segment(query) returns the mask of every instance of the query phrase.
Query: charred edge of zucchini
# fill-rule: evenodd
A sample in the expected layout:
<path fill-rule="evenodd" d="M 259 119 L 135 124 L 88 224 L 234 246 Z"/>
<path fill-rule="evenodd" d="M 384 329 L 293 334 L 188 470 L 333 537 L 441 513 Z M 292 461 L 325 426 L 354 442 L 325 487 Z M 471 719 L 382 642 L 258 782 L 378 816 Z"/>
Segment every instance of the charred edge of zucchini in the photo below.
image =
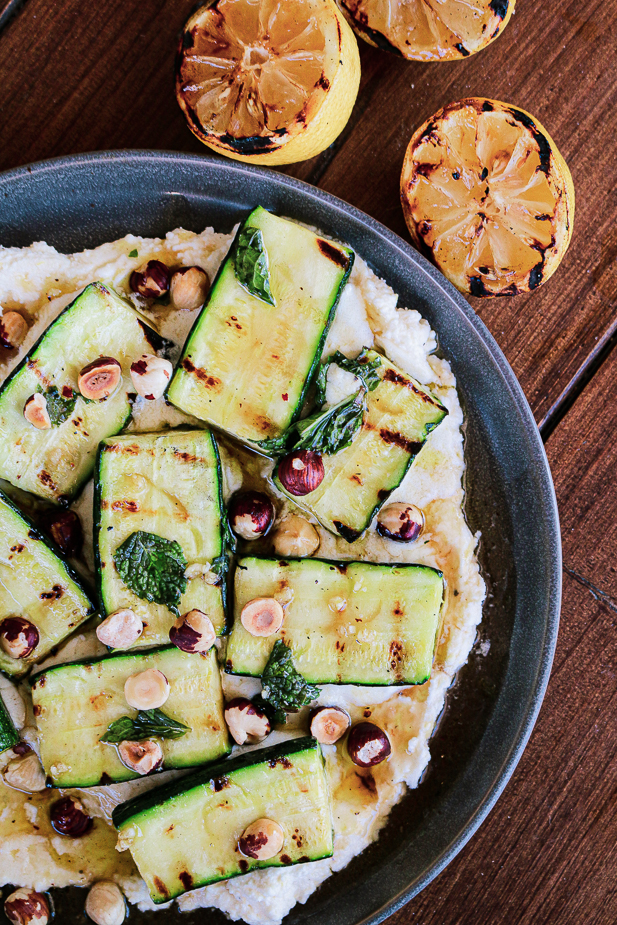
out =
<path fill-rule="evenodd" d="M 74 667 L 85 667 L 94 666 L 112 660 L 143 658 L 169 651 L 178 653 L 179 657 L 194 658 L 203 658 L 202 653 L 184 653 L 173 645 L 169 644 L 164 646 L 154 646 L 149 648 L 121 651 L 114 650 L 104 655 L 93 658 L 86 658 L 53 665 L 39 671 L 29 677 L 29 682 L 32 688 L 43 677 L 53 672 Z"/>
<path fill-rule="evenodd" d="M 117 829 L 127 820 L 188 791 L 201 787 L 218 778 L 228 777 L 233 772 L 262 763 L 270 763 L 272 767 L 292 755 L 311 750 L 316 751 L 323 761 L 323 754 L 317 740 L 310 735 L 282 742 L 267 748 L 259 749 L 214 762 L 199 769 L 177 780 L 164 785 L 117 806 L 112 812 L 112 822 Z"/>
<path fill-rule="evenodd" d="M 97 609 L 92 600 L 93 596 L 91 590 L 70 564 L 66 556 L 55 543 L 52 538 L 43 533 L 27 515 L 19 509 L 17 505 L 0 489 L 0 500 L 23 520 L 28 529 L 27 534 L 31 539 L 41 542 L 52 552 L 67 576 L 85 596 L 90 606 L 89 611 L 79 623 L 67 635 L 71 635 L 86 619 L 96 613 Z"/>

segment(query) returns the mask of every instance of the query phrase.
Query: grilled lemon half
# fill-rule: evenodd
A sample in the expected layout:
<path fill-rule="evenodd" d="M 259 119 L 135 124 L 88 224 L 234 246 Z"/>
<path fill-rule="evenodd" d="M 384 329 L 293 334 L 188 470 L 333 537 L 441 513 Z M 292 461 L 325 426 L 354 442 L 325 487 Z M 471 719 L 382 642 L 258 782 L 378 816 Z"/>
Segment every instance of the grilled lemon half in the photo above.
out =
<path fill-rule="evenodd" d="M 201 141 L 222 154 L 238 160 L 271 165 L 291 163 L 317 155 L 334 141 L 347 123 L 357 95 L 361 70 L 356 38 L 333 0 L 214 0 L 199 9 L 187 22 L 179 45 L 176 67 L 176 95 L 191 130 Z"/>
<path fill-rule="evenodd" d="M 473 98 L 447 105 L 417 130 L 408 145 L 401 177 L 401 198 L 405 219 L 414 243 L 461 292 L 483 297 L 511 295 L 535 289 L 555 272 L 569 245 L 573 226 L 575 199 L 571 173 L 549 134 L 535 118 L 519 108 L 493 100 Z"/>

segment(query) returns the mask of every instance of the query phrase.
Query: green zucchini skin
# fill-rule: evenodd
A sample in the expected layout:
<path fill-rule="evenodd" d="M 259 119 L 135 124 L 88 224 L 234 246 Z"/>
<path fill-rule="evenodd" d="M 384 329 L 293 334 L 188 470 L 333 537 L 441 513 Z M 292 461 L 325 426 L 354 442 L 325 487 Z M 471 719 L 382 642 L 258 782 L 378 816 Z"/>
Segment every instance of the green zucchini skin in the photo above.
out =
<path fill-rule="evenodd" d="M 36 625 L 40 634 L 40 643 L 31 655 L 22 659 L 13 659 L 0 648 L 0 671 L 14 679 L 26 674 L 34 663 L 41 660 L 56 646 L 72 633 L 95 612 L 95 607 L 83 583 L 55 544 L 40 532 L 30 519 L 0 490 L 0 622 L 8 616 L 24 616 Z M 20 612 L 16 612 L 16 604 L 21 606 Z"/>
<path fill-rule="evenodd" d="M 231 674 L 261 676 L 276 640 L 280 638 L 291 648 L 295 667 L 311 683 L 351 684 L 369 686 L 422 684 L 430 677 L 444 594 L 443 573 L 427 566 L 409 564 L 397 565 L 351 561 L 341 562 L 312 558 L 283 560 L 248 556 L 238 561 L 234 582 L 234 625 L 228 641 L 226 671 Z M 262 597 L 277 597 L 283 590 L 294 592 L 285 609 L 285 617 L 281 631 L 268 637 L 253 637 L 243 626 L 240 619 L 242 609 L 248 601 Z"/>
<path fill-rule="evenodd" d="M 281 484 L 277 469 L 273 477 L 277 488 L 297 505 L 311 512 L 325 528 L 351 543 L 359 538 L 395 489 L 400 485 L 430 434 L 448 414 L 447 410 L 430 391 L 374 350 L 367 350 L 367 360 L 380 359 L 380 384 L 367 397 L 367 409 L 361 429 L 350 446 L 333 455 L 323 455 L 324 479 L 315 491 L 301 497 L 290 495 Z"/>
<path fill-rule="evenodd" d="M 9 714 L 0 692 L 0 753 L 14 746 L 20 741 L 20 737 Z"/>
<path fill-rule="evenodd" d="M 311 737 L 303 737 L 268 748 L 251 751 L 206 767 L 118 806 L 113 813 L 113 822 L 120 833 L 120 842 L 126 841 L 154 902 L 161 903 L 192 889 L 262 868 L 306 862 L 332 856 L 333 850 L 331 802 L 320 745 Z M 280 824 L 285 834 L 285 842 L 279 855 L 267 861 L 244 860 L 237 850 L 237 841 L 247 825 L 265 815 Z"/>
<path fill-rule="evenodd" d="M 135 715 L 136 711 L 127 704 L 124 697 L 124 682 L 132 675 L 151 668 L 161 670 L 171 684 L 171 693 L 162 711 L 190 727 L 191 731 L 181 738 L 161 740 L 164 758 L 162 769 L 191 767 L 211 761 L 229 752 L 230 745 L 223 714 L 223 699 L 220 675 L 214 647 L 206 656 L 185 653 L 171 645 L 160 649 L 141 652 L 134 651 L 57 665 L 36 674 L 31 681 L 33 702 L 41 746 L 41 759 L 51 785 L 58 787 L 85 787 L 135 779 L 140 777 L 123 765 L 114 746 L 98 741 L 110 724 L 124 715 Z"/>
<path fill-rule="evenodd" d="M 351 272 L 355 255 L 350 249 L 321 238 L 299 225 L 257 207 L 250 214 L 238 233 L 246 226 L 258 227 L 262 232 L 269 255 L 274 296 L 279 289 L 277 305 L 272 306 L 247 293 L 236 280 L 234 266 L 237 236 L 215 279 L 207 302 L 192 328 L 167 393 L 168 399 L 179 408 L 225 431 L 265 455 L 271 454 L 261 443 L 281 434 L 299 417 L 309 386 L 322 354 L 325 341 L 343 289 Z M 309 295 L 302 294 L 309 285 L 320 285 L 324 284 Z M 279 248 L 286 248 L 283 261 L 277 262 Z M 296 268 L 298 279 L 291 277 L 291 266 Z M 294 343 L 294 322 L 299 336 Z M 293 316 L 288 324 L 285 315 L 292 312 Z M 280 353 L 271 353 L 274 344 Z M 219 356 L 212 345 L 216 342 Z"/>
<path fill-rule="evenodd" d="M 100 444 L 95 472 L 94 543 L 98 594 L 102 612 L 107 614 L 126 607 L 133 609 L 147 625 L 135 646 L 139 648 L 168 644 L 169 630 L 176 618 L 167 607 L 140 599 L 122 581 L 113 564 L 113 553 L 130 534 L 141 529 L 180 542 L 189 565 L 226 556 L 223 525 L 222 469 L 216 440 L 209 430 L 189 430 L 185 428 L 149 434 L 132 434 L 108 439 Z M 194 608 L 207 612 L 219 636 L 228 632 L 227 601 L 227 584 L 224 575 L 219 585 L 209 585 L 202 579 L 191 579 L 178 607 L 182 613 Z M 135 480 L 144 480 L 152 486 L 142 497 L 130 487 Z M 118 493 L 124 483 L 127 494 Z M 178 510 L 185 512 L 186 519 L 178 515 Z"/>
<path fill-rule="evenodd" d="M 91 475 L 99 440 L 121 430 L 130 420 L 134 392 L 129 373 L 131 362 L 143 353 L 164 352 L 169 343 L 148 325 L 128 302 L 103 283 L 97 282 L 89 285 L 59 314 L 0 388 L 0 476 L 16 486 L 60 505 L 68 505 Z M 73 411 L 64 422 L 47 430 L 38 431 L 24 419 L 23 410 L 26 398 L 42 387 L 70 388 L 76 400 Z M 77 386 L 78 374 L 87 363 L 104 354 L 118 359 L 123 369 L 123 383 L 114 395 L 102 402 L 89 402 L 80 395 Z"/>

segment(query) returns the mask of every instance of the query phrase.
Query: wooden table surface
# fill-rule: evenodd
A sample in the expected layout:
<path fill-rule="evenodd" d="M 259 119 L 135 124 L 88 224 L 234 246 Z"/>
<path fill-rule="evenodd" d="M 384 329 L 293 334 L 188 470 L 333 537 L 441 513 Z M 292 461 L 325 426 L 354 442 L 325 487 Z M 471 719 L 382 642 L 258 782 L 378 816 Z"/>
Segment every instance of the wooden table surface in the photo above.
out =
<path fill-rule="evenodd" d="M 427 64 L 405 62 L 361 43 L 363 76 L 358 102 L 343 136 L 320 157 L 285 170 L 347 200 L 407 238 L 398 196 L 398 182 L 405 148 L 413 130 L 442 105 L 474 94 L 514 103 L 535 115 L 548 128 L 572 170 L 577 197 L 573 242 L 559 270 L 548 284 L 529 296 L 471 302 L 498 340 L 521 382 L 545 439 L 559 500 L 564 550 L 564 599 L 558 647 L 548 693 L 529 746 L 497 806 L 467 847 L 431 885 L 389 921 L 394 925 L 421 922 L 425 925 L 581 925 L 614 925 L 617 921 L 617 709 L 616 621 L 617 611 L 617 438 L 617 173 L 617 0 L 518 0 L 515 16 L 501 38 L 480 54 L 456 63 Z M 155 148 L 202 153 L 206 151 L 189 132 L 173 97 L 172 67 L 176 37 L 195 0 L 0 0 L 0 170 L 58 155 L 112 148 Z"/>

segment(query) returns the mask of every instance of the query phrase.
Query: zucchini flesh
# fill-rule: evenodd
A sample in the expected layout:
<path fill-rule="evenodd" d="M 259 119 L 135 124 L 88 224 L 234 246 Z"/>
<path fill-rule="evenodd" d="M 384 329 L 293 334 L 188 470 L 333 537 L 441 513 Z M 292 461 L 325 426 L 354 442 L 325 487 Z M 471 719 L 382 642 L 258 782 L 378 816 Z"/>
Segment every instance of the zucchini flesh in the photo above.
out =
<path fill-rule="evenodd" d="M 332 856 L 333 842 L 330 798 L 321 750 L 315 739 L 308 737 L 285 742 L 273 747 L 252 751 L 197 772 L 119 806 L 114 810 L 113 820 L 120 833 L 120 843 L 128 847 L 155 903 L 162 903 L 191 889 L 246 873 L 257 868 L 285 866 Z M 270 860 L 260 861 L 242 857 L 237 848 L 238 839 L 248 825 L 262 817 L 272 819 L 283 828 L 285 839 L 281 852 Z"/>
<path fill-rule="evenodd" d="M 0 692 L 0 753 L 14 746 L 20 741 L 20 737 L 15 727 Z"/>
<path fill-rule="evenodd" d="M 291 648 L 295 667 L 307 681 L 314 683 L 350 683 L 361 685 L 422 684 L 430 676 L 444 590 L 443 573 L 430 567 L 417 565 L 381 565 L 365 562 L 336 563 L 321 559 L 282 560 L 253 557 L 239 560 L 235 576 L 234 623 L 227 648 L 227 672 L 260 677 L 276 640 L 280 638 Z M 281 631 L 269 637 L 254 637 L 241 625 L 240 614 L 245 604 L 255 598 L 279 596 L 282 591 L 286 600 L 292 592 L 292 599 L 285 607 L 285 615 Z"/>
<path fill-rule="evenodd" d="M 190 727 L 191 731 L 177 739 L 159 739 L 164 755 L 163 769 L 192 767 L 215 759 L 229 752 L 229 741 L 223 714 L 223 700 L 220 675 L 214 647 L 206 656 L 185 653 L 174 647 L 169 646 L 152 652 L 124 654 L 91 661 L 57 665 L 33 678 L 32 693 L 37 726 L 40 735 L 41 759 L 51 783 L 57 787 L 86 787 L 112 781 L 125 781 L 140 777 L 121 763 L 115 745 L 99 742 L 111 723 L 123 716 L 135 716 L 137 712 L 126 703 L 123 685 L 131 675 L 152 668 L 160 669 L 170 683 L 170 694 L 162 709 L 165 714 Z"/>
<path fill-rule="evenodd" d="M 0 490 L 0 622 L 7 617 L 22 616 L 36 626 L 39 632 L 39 643 L 31 655 L 21 659 L 12 658 L 0 647 L 0 671 L 15 678 L 25 674 L 33 663 L 39 661 L 94 612 L 94 607 L 79 581 L 62 556 Z"/>
<path fill-rule="evenodd" d="M 400 484 L 430 433 L 446 416 L 447 410 L 426 388 L 392 364 L 387 358 L 370 349 L 367 353 L 368 362 L 378 357 L 382 363 L 378 369 L 381 381 L 374 391 L 368 393 L 368 403 L 362 427 L 350 446 L 331 456 L 323 455 L 324 477 L 317 489 L 302 497 L 288 495 L 275 474 L 276 486 L 298 505 L 310 511 L 325 528 L 351 542 L 359 537 L 395 488 Z"/>
<path fill-rule="evenodd" d="M 128 435 L 108 439 L 101 444 L 98 459 L 95 490 L 95 547 L 97 559 L 97 575 L 102 605 L 107 614 L 128 607 L 143 619 L 146 628 L 136 644 L 140 647 L 169 643 L 169 630 L 176 618 L 167 606 L 140 599 L 123 581 L 114 566 L 113 553 L 133 532 L 146 531 L 179 543 L 189 566 L 210 563 L 223 554 L 221 469 L 216 441 L 207 430 L 191 431 L 180 430 L 154 434 Z M 221 576 L 219 585 L 209 584 L 205 574 L 189 579 L 179 605 L 180 613 L 198 609 L 208 614 L 218 634 L 225 632 L 225 575 Z"/>
<path fill-rule="evenodd" d="M 243 227 L 255 227 L 261 231 L 268 256 L 271 288 L 276 305 L 272 306 L 246 291 L 237 280 L 234 268 L 234 246 L 230 251 L 211 290 L 210 297 L 191 333 L 168 391 L 168 399 L 179 408 L 230 433 L 243 441 L 255 444 L 280 435 L 299 415 L 311 377 L 321 356 L 325 339 L 344 285 L 351 271 L 354 256 L 351 250 L 324 240 L 297 224 L 280 218 L 259 207 L 250 214 Z"/>
<path fill-rule="evenodd" d="M 21 364 L 0 388 L 0 476 L 20 488 L 57 503 L 68 503 L 91 475 L 99 441 L 120 431 L 131 416 L 129 393 L 134 393 L 129 370 L 133 360 L 162 346 L 162 338 L 142 320 L 135 309 L 103 283 L 92 283 L 54 321 Z M 73 411 L 63 423 L 45 430 L 38 430 L 24 418 L 23 411 L 26 400 L 39 389 L 45 391 L 53 386 L 62 394 L 64 388 L 70 390 L 77 398 Z M 124 378 L 117 391 L 105 401 L 87 401 L 78 393 L 77 380 L 81 369 L 99 356 L 111 356 L 121 363 Z"/>

